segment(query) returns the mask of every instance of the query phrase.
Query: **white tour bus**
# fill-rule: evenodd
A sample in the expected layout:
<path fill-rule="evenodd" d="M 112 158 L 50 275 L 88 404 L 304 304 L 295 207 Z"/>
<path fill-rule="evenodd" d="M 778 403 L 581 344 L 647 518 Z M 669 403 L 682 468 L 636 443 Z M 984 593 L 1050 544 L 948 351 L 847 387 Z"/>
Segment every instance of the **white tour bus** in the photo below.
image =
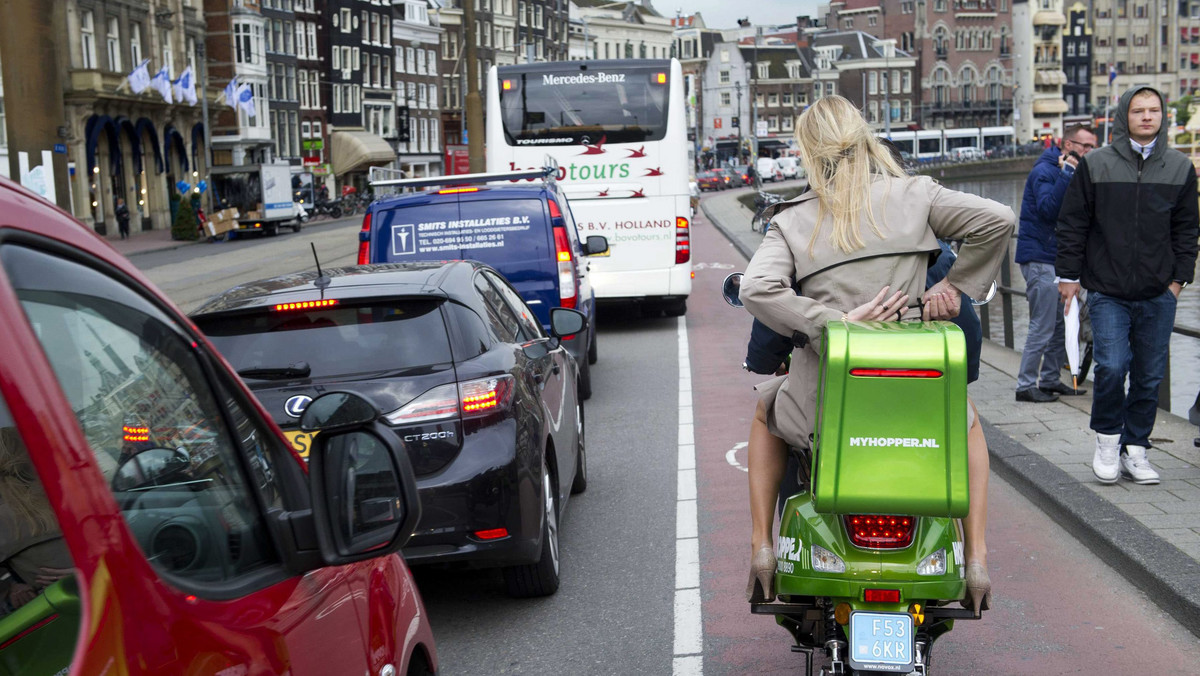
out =
<path fill-rule="evenodd" d="M 487 171 L 498 172 L 544 166 L 547 154 L 558 161 L 558 180 L 568 199 L 582 238 L 599 234 L 607 238 L 610 253 L 588 257 L 592 282 L 598 300 L 640 300 L 644 310 L 682 316 L 691 287 L 689 176 L 682 73 L 678 60 L 567 61 L 490 68 L 487 107 Z"/>

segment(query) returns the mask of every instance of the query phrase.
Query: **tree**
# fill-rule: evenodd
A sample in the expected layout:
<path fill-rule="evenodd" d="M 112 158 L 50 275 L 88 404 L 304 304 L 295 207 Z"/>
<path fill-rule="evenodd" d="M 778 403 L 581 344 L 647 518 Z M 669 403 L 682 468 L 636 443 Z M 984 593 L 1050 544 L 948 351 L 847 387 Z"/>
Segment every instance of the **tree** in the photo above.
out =
<path fill-rule="evenodd" d="M 189 202 L 184 200 L 177 211 L 175 219 L 172 225 L 172 239 L 177 240 L 196 240 L 198 237 L 198 226 L 195 211 Z"/>

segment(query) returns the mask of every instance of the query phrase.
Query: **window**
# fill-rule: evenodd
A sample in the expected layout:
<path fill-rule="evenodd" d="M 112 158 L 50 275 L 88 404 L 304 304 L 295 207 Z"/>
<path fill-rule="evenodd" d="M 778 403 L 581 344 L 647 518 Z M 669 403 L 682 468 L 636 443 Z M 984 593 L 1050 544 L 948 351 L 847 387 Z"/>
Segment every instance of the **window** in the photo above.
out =
<path fill-rule="evenodd" d="M 308 46 L 308 50 L 309 58 L 315 60 L 320 58 L 317 52 L 316 31 L 317 27 L 315 23 L 308 23 L 306 26 L 306 35 Z"/>
<path fill-rule="evenodd" d="M 169 30 L 164 29 L 160 31 L 161 59 L 160 63 L 167 67 L 168 73 L 173 74 L 175 71 L 173 63 L 173 52 L 171 34 Z"/>
<path fill-rule="evenodd" d="M 96 61 L 94 16 L 92 10 L 80 11 L 81 49 L 81 67 L 84 69 L 95 69 L 97 66 Z"/>
<path fill-rule="evenodd" d="M 341 50 L 335 46 L 332 50 L 332 66 L 334 70 L 341 70 L 341 57 L 340 59 Z"/>
<path fill-rule="evenodd" d="M 416 61 L 415 50 L 411 47 L 406 47 L 405 52 L 406 56 L 407 72 L 411 74 L 416 73 Z"/>
<path fill-rule="evenodd" d="M 303 108 L 309 108 L 310 106 L 308 92 L 308 70 L 300 69 L 297 74 L 299 80 L 298 85 L 300 101 L 300 106 Z"/>
<path fill-rule="evenodd" d="M 238 64 L 249 64 L 254 63 L 253 50 L 253 42 L 250 24 L 242 23 L 234 23 L 235 59 Z"/>
<path fill-rule="evenodd" d="M 385 55 L 382 58 L 381 72 L 382 70 L 382 87 L 389 89 L 392 87 L 392 75 L 390 57 Z"/>
<path fill-rule="evenodd" d="M 876 95 L 878 92 L 878 80 L 876 71 L 870 71 L 867 76 L 868 95 Z"/>
<path fill-rule="evenodd" d="M 293 45 L 293 40 L 295 33 L 294 23 L 286 20 L 283 24 L 283 52 L 288 55 L 295 55 L 299 48 L 299 39 Z"/>
<path fill-rule="evenodd" d="M 869 104 L 868 122 L 873 123 L 878 121 L 879 114 L 878 101 L 872 100 Z"/>
<path fill-rule="evenodd" d="M 391 42 L 391 19 L 385 16 L 381 16 L 380 21 L 381 42 L 385 46 L 390 46 Z"/>
<path fill-rule="evenodd" d="M 120 48 L 120 42 L 119 19 L 116 17 L 108 17 L 107 22 L 107 27 L 106 44 L 109 70 L 114 71 L 122 71 Z"/>
<path fill-rule="evenodd" d="M 315 70 L 311 70 L 309 78 L 309 86 L 310 90 L 309 94 L 309 98 L 312 108 L 321 108 L 320 92 L 319 85 L 319 71 Z"/>
<path fill-rule="evenodd" d="M 141 25 L 137 23 L 129 23 L 130 43 L 131 67 L 137 67 L 143 59 L 141 39 Z"/>
<path fill-rule="evenodd" d="M 286 67 L 286 76 L 285 80 L 286 86 L 286 99 L 289 101 L 297 101 L 296 88 L 296 71 L 295 66 L 289 64 Z"/>
<path fill-rule="evenodd" d="M 118 506 L 152 567 L 173 584 L 201 595 L 215 583 L 244 579 L 279 561 L 261 509 L 282 507 L 282 492 L 276 476 L 287 471 L 288 454 L 241 412 L 241 408 L 204 364 L 209 358 L 198 349 L 184 329 L 139 294 L 93 269 L 14 245 L 0 253 L 29 321 L 40 328 L 38 337 Z M 187 530 L 179 527 L 181 520 L 191 524 Z M 180 530 L 168 537 L 164 529 Z"/>
<path fill-rule="evenodd" d="M 781 95 L 781 105 L 786 106 L 791 106 L 793 102 L 793 97 L 791 92 L 783 92 Z"/>
<path fill-rule="evenodd" d="M 764 62 L 762 63 L 757 63 L 756 68 L 757 78 L 762 79 L 768 78 L 769 68 L 769 63 Z"/>
<path fill-rule="evenodd" d="M 727 69 L 722 69 L 719 73 L 719 84 L 730 84 L 730 71 Z"/>
<path fill-rule="evenodd" d="M 370 26 L 369 17 L 375 16 L 363 10 L 361 24 L 362 33 L 361 38 L 362 42 L 369 42 L 371 38 L 370 35 Z"/>
<path fill-rule="evenodd" d="M 904 93 L 911 93 L 912 89 L 912 72 L 907 70 L 901 73 L 902 91 Z"/>
<path fill-rule="evenodd" d="M 426 68 L 426 75 L 437 75 L 436 55 L 435 50 L 431 49 L 426 50 L 427 55 Z"/>
<path fill-rule="evenodd" d="M 297 58 L 304 59 L 310 58 L 307 51 L 307 44 L 305 38 L 305 30 L 306 22 L 296 22 L 294 25 L 294 38 Z"/>
<path fill-rule="evenodd" d="M 340 31 L 343 33 L 350 33 L 352 29 L 351 25 L 352 21 L 352 11 L 348 8 L 340 8 Z"/>
<path fill-rule="evenodd" d="M 499 291 L 481 273 L 477 273 L 474 282 L 476 291 L 482 300 L 486 311 L 488 323 L 495 338 L 500 341 L 509 343 L 518 342 L 521 331 L 520 320 L 512 309 L 504 300 Z"/>
<path fill-rule="evenodd" d="M 778 94 L 775 92 L 769 92 L 767 98 L 767 105 L 771 107 L 776 107 L 779 105 L 778 100 Z"/>

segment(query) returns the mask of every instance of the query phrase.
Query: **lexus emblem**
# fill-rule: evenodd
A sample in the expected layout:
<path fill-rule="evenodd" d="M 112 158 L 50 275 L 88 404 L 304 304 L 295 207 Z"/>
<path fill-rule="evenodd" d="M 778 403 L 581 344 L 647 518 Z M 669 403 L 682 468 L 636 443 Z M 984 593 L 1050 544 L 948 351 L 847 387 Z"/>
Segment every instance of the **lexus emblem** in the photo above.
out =
<path fill-rule="evenodd" d="M 299 395 L 291 397 L 287 400 L 284 406 L 286 414 L 294 418 L 299 418 L 307 407 L 312 401 L 312 397 L 305 395 Z"/>

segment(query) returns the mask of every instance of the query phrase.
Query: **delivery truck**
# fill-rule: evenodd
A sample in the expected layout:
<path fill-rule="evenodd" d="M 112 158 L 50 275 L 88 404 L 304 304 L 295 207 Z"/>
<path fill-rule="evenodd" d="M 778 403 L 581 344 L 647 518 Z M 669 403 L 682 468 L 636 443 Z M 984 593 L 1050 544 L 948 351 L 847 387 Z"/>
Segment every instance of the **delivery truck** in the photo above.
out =
<path fill-rule="evenodd" d="M 302 226 L 302 211 L 293 202 L 291 167 L 285 164 L 251 164 L 247 165 L 213 167 L 210 173 L 215 209 L 237 209 L 239 214 L 232 232 L 237 234 L 255 232 L 273 236 L 277 234 L 280 227 L 289 227 L 295 232 L 299 232 Z"/>

